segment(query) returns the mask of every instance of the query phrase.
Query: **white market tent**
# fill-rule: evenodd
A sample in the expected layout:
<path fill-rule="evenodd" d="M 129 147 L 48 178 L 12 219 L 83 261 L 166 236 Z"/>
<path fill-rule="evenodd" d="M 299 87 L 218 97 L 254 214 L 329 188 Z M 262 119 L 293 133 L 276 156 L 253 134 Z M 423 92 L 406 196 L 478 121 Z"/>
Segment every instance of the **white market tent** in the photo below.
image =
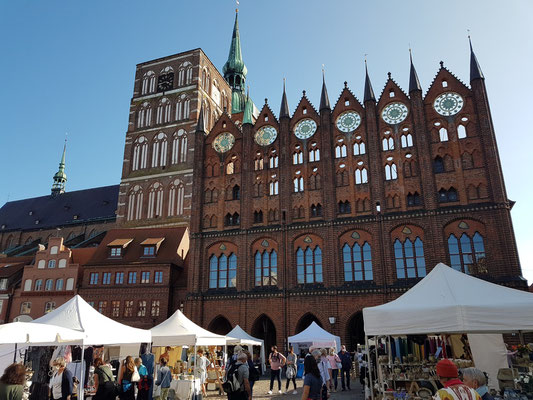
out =
<path fill-rule="evenodd" d="M 221 346 L 226 345 L 226 337 L 211 332 L 201 327 L 190 320 L 179 310 L 178 310 L 165 321 L 151 329 L 153 346 L 206 346 L 210 345 L 215 346 Z"/>
<path fill-rule="evenodd" d="M 54 325 L 36 326 L 33 322 L 14 322 L 0 325 L 0 344 L 30 344 L 36 346 L 54 346 L 68 344 L 81 344 L 85 338 L 85 333 Z"/>
<path fill-rule="evenodd" d="M 227 343 L 230 344 L 237 344 L 249 346 L 261 346 L 260 356 L 262 368 L 262 371 L 266 371 L 266 361 L 264 344 L 264 340 L 256 338 L 250 335 L 245 331 L 237 324 L 227 335 L 228 338 Z"/>
<path fill-rule="evenodd" d="M 85 301 L 78 294 L 70 300 L 56 309 L 30 323 L 35 324 L 55 325 L 84 333 L 83 345 L 118 345 L 144 343 L 151 343 L 151 331 L 130 327 L 115 321 L 101 314 Z"/>
<path fill-rule="evenodd" d="M 288 342 L 291 344 L 305 343 L 310 344 L 310 347 L 321 348 L 326 348 L 333 347 L 339 352 L 341 346 L 340 337 L 332 334 L 326 331 L 313 321 L 310 326 L 303 331 L 295 335 L 288 338 Z"/>
<path fill-rule="evenodd" d="M 396 335 L 438 333 L 501 333 L 521 331 L 533 331 L 533 293 L 513 289 L 487 282 L 455 270 L 440 262 L 426 277 L 397 299 L 382 305 L 363 309 L 364 327 L 366 335 Z"/>

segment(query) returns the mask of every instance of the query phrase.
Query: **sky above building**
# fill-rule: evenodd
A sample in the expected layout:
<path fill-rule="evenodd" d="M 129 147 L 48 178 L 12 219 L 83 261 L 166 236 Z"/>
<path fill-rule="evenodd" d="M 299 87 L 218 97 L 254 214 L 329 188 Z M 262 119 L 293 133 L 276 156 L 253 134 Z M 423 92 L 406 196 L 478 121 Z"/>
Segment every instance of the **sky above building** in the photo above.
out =
<path fill-rule="evenodd" d="M 236 5 L 232 0 L 191 1 L 175 0 L 144 1 L 126 0 L 84 2 L 68 0 L 40 1 L 0 1 L 0 75 L 2 79 L 0 102 L 1 133 L 0 139 L 2 179 L 0 202 L 49 194 L 53 175 L 57 171 L 66 132 L 68 136 L 66 164 L 67 191 L 120 183 L 123 149 L 136 63 L 201 47 L 220 71 L 228 55 Z M 516 201 L 512 213 L 524 276 L 533 282 L 533 213 L 530 208 L 533 191 L 528 163 L 531 159 L 530 139 L 533 123 L 532 101 L 533 29 L 530 18 L 533 13 L 533 1 L 518 0 L 505 3 L 483 0 L 434 2 L 421 0 L 401 1 L 240 0 L 239 22 L 244 60 L 249 71 L 247 81 L 253 99 L 260 109 L 266 97 L 275 113 L 279 110 L 283 78 L 287 80 L 288 101 L 292 113 L 305 89 L 310 100 L 318 107 L 323 64 L 332 105 L 336 102 L 345 81 L 360 100 L 363 94 L 365 53 L 368 60 L 369 72 L 377 97 L 385 84 L 388 71 L 404 90 L 408 87 L 410 46 L 422 86 L 426 91 L 438 70 L 440 61 L 465 83 L 469 82 L 469 53 L 467 35 L 470 29 L 475 52 L 484 72 L 509 199 Z M 488 244 L 489 251 L 498 251 L 496 244 Z"/>

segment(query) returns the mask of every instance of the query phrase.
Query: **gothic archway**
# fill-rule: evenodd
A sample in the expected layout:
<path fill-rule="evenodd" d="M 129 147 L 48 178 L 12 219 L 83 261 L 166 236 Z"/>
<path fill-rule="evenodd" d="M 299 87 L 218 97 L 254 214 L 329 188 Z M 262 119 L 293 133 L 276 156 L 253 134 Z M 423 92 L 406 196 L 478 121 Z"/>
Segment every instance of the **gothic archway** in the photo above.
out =
<path fill-rule="evenodd" d="M 212 320 L 208 327 L 208 330 L 214 333 L 222 335 L 225 335 L 231 331 L 232 329 L 231 323 L 225 317 L 221 316 L 217 316 L 216 318 Z"/>
<path fill-rule="evenodd" d="M 276 329 L 274 324 L 271 319 L 267 316 L 263 314 L 258 318 L 256 320 L 252 326 L 251 335 L 257 338 L 263 339 L 265 344 L 265 352 L 268 356 L 271 346 L 272 346 L 277 344 L 276 337 Z"/>
<path fill-rule="evenodd" d="M 295 334 L 297 334 L 303 331 L 310 326 L 312 322 L 316 322 L 320 327 L 322 327 L 322 323 L 320 321 L 314 314 L 310 313 L 306 313 L 305 315 L 301 317 L 296 326 L 296 329 Z"/>
<path fill-rule="evenodd" d="M 364 323 L 362 311 L 358 311 L 352 316 L 348 322 L 347 326 L 348 350 L 352 351 L 356 349 L 358 344 L 361 345 L 365 343 Z"/>

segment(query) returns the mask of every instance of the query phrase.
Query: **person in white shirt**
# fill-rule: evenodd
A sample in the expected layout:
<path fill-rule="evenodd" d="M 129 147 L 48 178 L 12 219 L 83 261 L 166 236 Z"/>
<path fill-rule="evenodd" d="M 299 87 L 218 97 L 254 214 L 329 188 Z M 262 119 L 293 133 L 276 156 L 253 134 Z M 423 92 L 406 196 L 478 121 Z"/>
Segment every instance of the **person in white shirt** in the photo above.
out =
<path fill-rule="evenodd" d="M 322 357 L 322 351 L 318 349 L 312 351 L 313 356 L 317 362 L 318 368 L 319 369 L 322 381 L 322 400 L 327 400 L 328 396 L 328 390 L 330 390 L 330 375 L 331 367 L 329 362 L 326 356 Z M 327 354 L 327 351 L 324 352 Z"/>

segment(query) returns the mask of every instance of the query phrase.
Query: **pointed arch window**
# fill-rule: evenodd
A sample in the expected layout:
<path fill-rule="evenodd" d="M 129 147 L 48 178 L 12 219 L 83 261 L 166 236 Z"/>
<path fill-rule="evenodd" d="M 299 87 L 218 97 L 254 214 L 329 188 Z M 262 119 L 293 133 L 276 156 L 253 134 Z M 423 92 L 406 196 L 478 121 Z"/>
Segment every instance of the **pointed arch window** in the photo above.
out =
<path fill-rule="evenodd" d="M 395 149 L 394 148 L 394 142 L 393 138 L 389 136 L 382 139 L 382 145 L 383 151 L 387 151 Z"/>
<path fill-rule="evenodd" d="M 450 258 L 450 263 L 451 267 L 459 271 L 469 274 L 471 273 L 470 268 L 471 264 L 476 264 L 485 258 L 485 249 L 483 236 L 479 232 L 475 232 L 474 236 L 470 236 L 465 233 L 462 234 L 459 239 L 453 234 L 450 235 L 448 239 L 448 247 Z"/>
<path fill-rule="evenodd" d="M 144 102 L 139 110 L 137 114 L 137 127 L 140 128 L 147 127 L 151 126 L 152 118 L 152 109 L 149 103 L 148 102 Z"/>
<path fill-rule="evenodd" d="M 347 155 L 347 148 L 345 144 L 344 143 L 342 144 L 337 144 L 335 148 L 335 158 L 345 158 Z"/>
<path fill-rule="evenodd" d="M 209 260 L 209 289 L 223 289 L 236 287 L 237 263 L 237 256 L 232 252 L 229 257 L 225 254 L 220 255 L 219 257 L 212 255 Z"/>
<path fill-rule="evenodd" d="M 186 132 L 184 129 L 180 129 L 174 134 L 173 139 L 172 146 L 171 163 L 174 164 L 182 163 L 186 162 L 188 149 L 187 146 L 188 145 Z"/>
<path fill-rule="evenodd" d="M 154 71 L 147 71 L 143 76 L 142 82 L 141 93 L 143 95 L 155 92 L 156 83 L 156 79 Z"/>
<path fill-rule="evenodd" d="M 192 83 L 192 79 L 193 71 L 192 65 L 190 66 L 188 66 L 186 70 L 186 84 L 188 84 Z"/>
<path fill-rule="evenodd" d="M 314 172 L 309 178 L 309 190 L 317 190 L 321 189 L 321 175 L 316 172 Z"/>
<path fill-rule="evenodd" d="M 256 211 L 258 210 L 254 211 L 254 223 L 262 223 L 263 221 L 263 214 L 262 210 Z"/>
<path fill-rule="evenodd" d="M 423 241 L 417 236 L 413 243 L 408 237 L 403 243 L 399 238 L 394 241 L 394 249 L 397 277 L 398 279 L 411 278 L 423 278 L 426 274 L 426 269 L 423 245 Z"/>
<path fill-rule="evenodd" d="M 320 246 L 317 245 L 314 249 L 309 246 L 304 249 L 299 246 L 296 252 L 297 270 L 297 282 L 300 284 L 310 284 L 323 282 L 322 257 L 322 252 Z"/>
<path fill-rule="evenodd" d="M 177 178 L 171 185 L 169 191 L 168 214 L 170 216 L 178 216 L 183 215 L 184 207 L 184 193 L 185 191 L 183 182 Z"/>
<path fill-rule="evenodd" d="M 446 128 L 442 127 L 439 130 L 439 138 L 440 142 L 445 142 L 449 140 L 448 136 L 448 132 Z"/>
<path fill-rule="evenodd" d="M 256 171 L 265 169 L 264 168 L 264 159 L 261 153 L 259 152 L 257 152 L 254 161 L 254 170 Z"/>
<path fill-rule="evenodd" d="M 163 98 L 159 103 L 156 114 L 156 122 L 157 124 L 166 123 L 170 122 L 171 118 L 171 105 L 170 101 L 166 98 Z"/>
<path fill-rule="evenodd" d="M 276 179 L 274 179 L 270 181 L 269 186 L 269 194 L 270 196 L 274 196 L 279 194 L 279 181 Z"/>
<path fill-rule="evenodd" d="M 402 135 L 400 139 L 401 139 L 401 147 L 404 148 L 412 147 L 413 145 L 413 139 L 411 133 L 409 133 L 407 132 Z"/>
<path fill-rule="evenodd" d="M 362 155 L 366 154 L 366 150 L 365 143 L 362 141 L 354 143 L 353 148 L 353 154 L 354 156 L 358 155 Z"/>
<path fill-rule="evenodd" d="M 147 164 L 148 152 L 148 140 L 143 136 L 141 136 L 135 140 L 133 147 L 132 167 L 132 171 L 146 168 Z"/>
<path fill-rule="evenodd" d="M 276 250 L 269 251 L 265 250 L 262 253 L 257 250 L 254 257 L 255 263 L 255 286 L 273 286 L 277 285 L 277 254 Z"/>
<path fill-rule="evenodd" d="M 338 206 L 338 210 L 339 214 L 350 214 L 351 212 L 351 203 L 347 200 L 345 201 L 339 201 Z"/>
<path fill-rule="evenodd" d="M 142 188 L 137 184 L 130 192 L 128 196 L 128 210 L 127 219 L 128 221 L 141 219 L 142 215 L 143 199 L 143 192 Z"/>
<path fill-rule="evenodd" d="M 299 176 L 298 176 L 293 179 L 294 192 L 296 193 L 305 191 L 304 190 L 304 181 L 303 177 Z"/>
<path fill-rule="evenodd" d="M 388 180 L 394 180 L 398 178 L 396 163 L 392 163 L 390 164 L 385 165 L 385 179 Z"/>
<path fill-rule="evenodd" d="M 148 209 L 147 218 L 157 218 L 162 217 L 163 199 L 163 186 L 159 182 L 155 182 L 151 187 L 149 191 L 148 202 Z"/>
<path fill-rule="evenodd" d="M 417 206 L 421 205 L 421 197 L 418 192 L 415 191 L 414 193 L 409 192 L 407 196 L 407 205 L 410 206 Z"/>
<path fill-rule="evenodd" d="M 185 67 L 184 69 L 181 65 L 180 68 L 178 71 L 178 86 L 183 86 L 185 82 Z"/>
<path fill-rule="evenodd" d="M 373 280 L 371 246 L 368 242 L 364 242 L 362 246 L 358 243 L 354 243 L 353 247 L 345 243 L 342 250 L 343 255 L 344 271 L 344 278 L 346 282 Z"/>
<path fill-rule="evenodd" d="M 467 131 L 464 125 L 460 124 L 459 126 L 458 124 L 457 130 L 458 138 L 461 139 L 466 138 L 467 136 Z"/>
<path fill-rule="evenodd" d="M 320 161 L 320 150 L 317 146 L 316 142 L 312 142 L 314 143 L 311 143 L 311 147 L 309 151 L 309 162 L 315 162 Z"/>
<path fill-rule="evenodd" d="M 443 203 L 450 202 L 455 202 L 459 200 L 458 198 L 458 194 L 457 190 L 453 187 L 448 188 L 447 190 L 443 188 L 439 190 L 438 194 L 438 198 L 439 202 Z"/>
<path fill-rule="evenodd" d="M 155 136 L 152 145 L 152 168 L 161 167 L 166 166 L 167 162 L 167 152 L 168 146 L 167 137 L 165 133 L 161 132 Z"/>
<path fill-rule="evenodd" d="M 301 150 L 297 149 L 293 154 L 293 165 L 296 165 L 303 164 L 303 153 Z"/>
<path fill-rule="evenodd" d="M 227 213 L 224 219 L 225 226 L 238 226 L 240 223 L 240 215 L 236 212 L 232 214 L 231 213 Z"/>
<path fill-rule="evenodd" d="M 269 156 L 269 167 L 270 169 L 277 168 L 278 166 L 278 155 L 276 154 L 276 150 L 272 150 Z"/>
<path fill-rule="evenodd" d="M 343 186 L 348 186 L 349 184 L 349 175 L 347 170 L 345 169 L 340 169 L 342 170 L 338 170 L 336 174 L 336 185 L 340 187 Z"/>
<path fill-rule="evenodd" d="M 368 183 L 368 176 L 367 169 L 364 167 L 355 170 L 355 181 L 356 185 L 358 185 Z"/>
<path fill-rule="evenodd" d="M 310 209 L 311 211 L 311 217 L 321 217 L 322 215 L 322 207 L 320 203 L 315 204 L 312 204 Z"/>

